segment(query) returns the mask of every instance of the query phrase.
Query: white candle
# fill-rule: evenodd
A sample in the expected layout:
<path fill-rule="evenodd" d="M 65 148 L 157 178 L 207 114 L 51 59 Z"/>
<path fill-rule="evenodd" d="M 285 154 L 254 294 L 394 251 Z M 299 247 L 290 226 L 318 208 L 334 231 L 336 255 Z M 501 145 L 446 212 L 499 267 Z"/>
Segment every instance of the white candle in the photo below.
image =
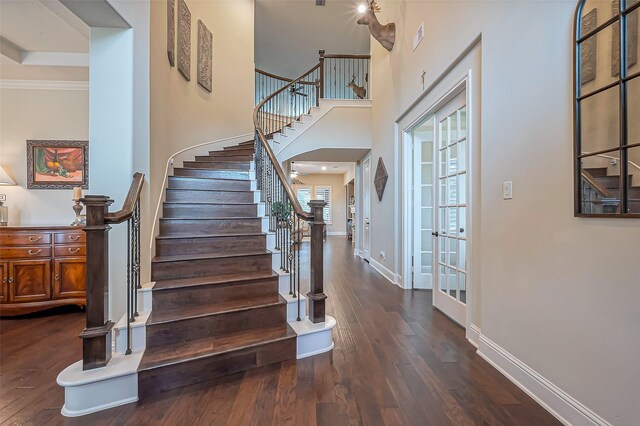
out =
<path fill-rule="evenodd" d="M 82 191 L 81 187 L 74 187 L 73 190 L 73 200 L 76 201 L 82 198 Z"/>

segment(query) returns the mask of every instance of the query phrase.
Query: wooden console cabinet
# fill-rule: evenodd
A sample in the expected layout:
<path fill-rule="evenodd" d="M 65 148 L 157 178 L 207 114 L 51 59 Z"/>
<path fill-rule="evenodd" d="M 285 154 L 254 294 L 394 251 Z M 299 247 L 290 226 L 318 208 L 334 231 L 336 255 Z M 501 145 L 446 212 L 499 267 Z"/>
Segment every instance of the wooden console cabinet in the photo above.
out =
<path fill-rule="evenodd" d="M 85 292 L 86 271 L 85 262 L 85 233 L 82 228 L 62 226 L 58 227 L 0 227 L 0 276 L 1 280 L 0 297 L 0 315 L 5 316 L 26 314 L 68 304 L 82 306 L 86 305 Z"/>

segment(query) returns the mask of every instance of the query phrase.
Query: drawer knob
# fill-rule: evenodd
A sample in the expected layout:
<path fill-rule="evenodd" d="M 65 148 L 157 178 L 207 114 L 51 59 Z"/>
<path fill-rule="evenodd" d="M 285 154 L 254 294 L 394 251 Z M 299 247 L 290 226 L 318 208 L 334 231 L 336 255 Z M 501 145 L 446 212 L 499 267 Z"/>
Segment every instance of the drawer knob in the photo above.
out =
<path fill-rule="evenodd" d="M 59 275 L 55 275 L 55 279 L 56 281 L 60 279 L 60 276 Z"/>
<path fill-rule="evenodd" d="M 2 282 L 3 284 L 7 283 L 7 279 L 5 278 L 3 278 Z"/>
<path fill-rule="evenodd" d="M 69 235 L 69 240 L 74 241 L 78 241 L 80 239 L 80 235 Z"/>
<path fill-rule="evenodd" d="M 68 252 L 74 254 L 78 253 L 80 250 L 80 248 L 74 248 L 76 249 L 68 248 Z"/>
<path fill-rule="evenodd" d="M 42 239 L 42 236 L 29 236 L 28 239 L 30 242 L 34 242 L 38 241 Z"/>
<path fill-rule="evenodd" d="M 13 283 L 14 282 L 14 278 L 12 277 L 9 278 L 9 283 Z"/>
<path fill-rule="evenodd" d="M 42 252 L 42 250 L 40 249 L 35 250 L 35 251 L 30 249 L 29 251 L 28 249 L 28 254 L 31 255 L 36 255 Z"/>

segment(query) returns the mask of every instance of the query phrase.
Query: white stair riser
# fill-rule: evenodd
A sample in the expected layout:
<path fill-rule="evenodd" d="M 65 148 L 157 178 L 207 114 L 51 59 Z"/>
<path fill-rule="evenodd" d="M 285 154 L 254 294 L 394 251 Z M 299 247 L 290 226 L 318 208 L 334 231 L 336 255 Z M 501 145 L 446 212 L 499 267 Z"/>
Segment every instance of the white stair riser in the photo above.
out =
<path fill-rule="evenodd" d="M 328 329 L 324 331 L 306 335 L 299 335 L 297 339 L 297 359 L 301 359 L 329 351 L 335 347 L 332 338 L 332 329 Z"/>
<path fill-rule="evenodd" d="M 288 300 L 287 307 L 287 322 L 296 321 L 298 316 L 298 308 L 297 299 Z M 306 314 L 306 298 L 301 296 L 300 301 L 300 318 L 305 318 Z"/>
<path fill-rule="evenodd" d="M 271 250 L 273 251 L 275 249 L 276 239 L 275 233 L 267 233 L 267 250 Z"/>
<path fill-rule="evenodd" d="M 297 333 L 297 359 L 304 358 L 330 351 L 334 346 L 332 338 L 332 332 L 336 325 L 336 320 L 332 317 L 327 315 L 324 323 L 315 324 L 310 322 L 307 316 L 301 321 L 289 321 L 289 325 Z"/>
<path fill-rule="evenodd" d="M 138 308 L 139 312 L 150 312 L 152 308 L 152 288 L 144 288 L 139 290 L 138 291 Z"/>
<path fill-rule="evenodd" d="M 141 326 L 137 325 L 131 328 L 131 347 L 133 351 L 145 350 L 146 345 L 146 327 L 143 323 Z M 125 353 L 127 349 L 127 329 L 125 328 L 114 329 L 115 341 L 115 351 L 118 353 Z"/>
<path fill-rule="evenodd" d="M 77 417 L 114 407 L 133 402 L 138 401 L 138 382 L 137 373 L 132 373 L 127 375 L 77 386 L 65 387 L 65 403 L 62 408 L 61 414 L 67 417 Z"/>
<path fill-rule="evenodd" d="M 282 294 L 287 294 L 289 293 L 290 281 L 290 274 L 286 273 L 279 275 L 279 293 Z"/>

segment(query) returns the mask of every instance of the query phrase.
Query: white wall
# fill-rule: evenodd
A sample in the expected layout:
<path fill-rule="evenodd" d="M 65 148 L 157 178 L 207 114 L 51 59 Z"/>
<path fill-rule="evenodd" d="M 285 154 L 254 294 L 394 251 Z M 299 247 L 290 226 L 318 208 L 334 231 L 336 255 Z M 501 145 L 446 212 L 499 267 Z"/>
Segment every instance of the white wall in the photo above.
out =
<path fill-rule="evenodd" d="M 371 124 L 372 116 L 370 107 L 344 106 L 335 106 L 319 118 L 312 117 L 312 125 L 299 135 L 293 132 L 294 139 L 290 142 L 285 138 L 279 138 L 283 142 L 274 145 L 274 150 L 279 161 L 282 162 L 301 154 L 315 150 L 336 148 L 345 149 L 371 149 Z M 320 116 L 321 112 L 311 112 Z M 325 105 L 320 108 L 329 108 Z"/>
<path fill-rule="evenodd" d="M 26 139 L 89 140 L 89 90 L 0 89 L 0 163 L 8 169 L 15 179 L 17 186 L 0 187 L 0 193 L 6 194 L 10 213 L 9 226 L 32 225 L 69 225 L 75 217 L 72 207 L 72 190 L 27 190 Z"/>
<path fill-rule="evenodd" d="M 640 414 L 637 397 L 640 369 L 635 356 L 640 349 L 637 302 L 640 298 L 640 268 L 637 261 L 637 242 L 640 238 L 640 228 L 635 220 L 581 219 L 573 218 L 572 105 L 572 34 L 574 2 L 472 2 L 384 1 L 379 19 L 384 23 L 392 21 L 397 24 L 397 43 L 390 54 L 372 39 L 373 159 L 383 156 L 390 176 L 382 203 L 372 196 L 372 253 L 387 252 L 384 266 L 399 274 L 394 242 L 394 215 L 398 214 L 394 194 L 398 180 L 395 122 L 423 92 L 421 73 L 426 70 L 425 87 L 429 87 L 476 38 L 481 35 L 481 138 L 480 203 L 482 232 L 477 260 L 481 292 L 479 325 L 481 333 L 612 424 L 633 425 Z M 422 21 L 426 37 L 413 53 L 411 38 Z M 514 200 L 502 201 L 501 182 L 513 180 Z"/>
<path fill-rule="evenodd" d="M 187 2 L 191 15 L 191 81 L 186 81 L 176 68 L 169 65 L 166 48 L 167 9 L 166 2 L 151 1 L 151 40 L 150 65 L 151 103 L 150 121 L 151 125 L 151 170 L 150 179 L 152 204 L 154 209 L 161 192 L 167 159 L 181 149 L 220 139 L 254 132 L 252 117 L 254 103 L 253 22 L 254 13 L 253 0 L 215 1 L 192 0 Z M 196 76 L 197 42 L 197 23 L 200 18 L 213 34 L 213 93 L 207 92 L 198 85 Z M 180 168 L 182 163 L 175 163 Z"/>
<path fill-rule="evenodd" d="M 107 195 L 115 201 L 109 209 L 114 212 L 121 208 L 132 181 L 133 169 L 133 70 L 133 29 L 91 28 L 90 71 L 90 165 L 91 195 Z M 109 249 L 110 317 L 116 321 L 126 312 L 126 266 L 127 228 L 126 223 L 113 225 L 109 235 Z"/>

